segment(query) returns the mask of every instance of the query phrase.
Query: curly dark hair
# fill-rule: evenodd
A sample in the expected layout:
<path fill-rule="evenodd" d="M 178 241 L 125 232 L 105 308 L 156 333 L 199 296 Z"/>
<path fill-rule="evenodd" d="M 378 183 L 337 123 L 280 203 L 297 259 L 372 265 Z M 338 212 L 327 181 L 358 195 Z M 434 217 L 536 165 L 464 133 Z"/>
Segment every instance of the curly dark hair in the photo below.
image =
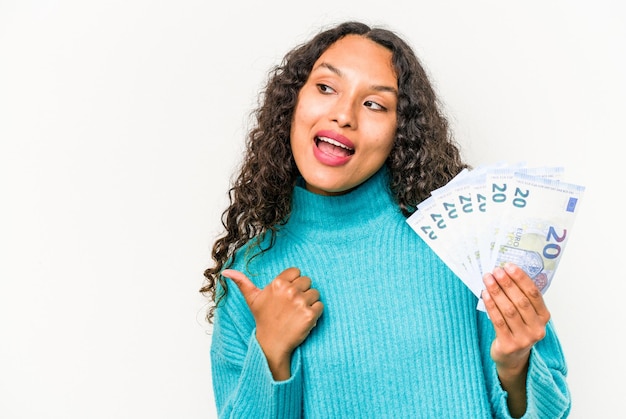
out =
<path fill-rule="evenodd" d="M 290 140 L 291 123 L 299 91 L 306 82 L 314 64 L 327 48 L 346 35 L 357 35 L 365 37 L 392 51 L 392 61 L 397 77 L 399 92 L 397 107 L 397 128 L 393 146 L 386 163 L 390 173 L 390 188 L 403 214 L 408 217 L 414 211 L 418 203 L 427 198 L 431 191 L 444 185 L 467 165 L 462 161 L 458 147 L 450 135 L 448 124 L 427 74 L 410 46 L 392 31 L 352 21 L 343 23 L 320 32 L 310 40 L 287 53 L 281 63 L 270 71 L 268 81 L 259 98 L 259 104 L 253 115 L 257 122 L 249 132 L 246 143 L 246 152 L 241 169 L 229 192 L 230 205 L 223 213 L 221 220 L 226 232 L 213 244 L 212 255 L 215 265 L 205 270 L 206 283 L 199 291 L 208 296 L 213 303 L 207 312 L 207 319 L 211 324 L 215 308 L 228 291 L 227 283 L 219 273 L 233 264 L 236 251 L 253 239 L 259 240 L 266 234 L 270 234 L 270 248 L 278 230 L 287 220 L 291 211 L 291 196 L 299 173 L 292 155 Z"/>

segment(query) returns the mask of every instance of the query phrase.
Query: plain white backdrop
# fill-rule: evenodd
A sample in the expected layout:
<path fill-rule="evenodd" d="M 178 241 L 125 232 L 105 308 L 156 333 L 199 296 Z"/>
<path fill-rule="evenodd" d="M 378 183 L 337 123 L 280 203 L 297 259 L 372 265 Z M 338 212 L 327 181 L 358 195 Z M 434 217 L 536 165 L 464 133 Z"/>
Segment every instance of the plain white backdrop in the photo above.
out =
<path fill-rule="evenodd" d="M 8 419 L 35 418 L 112 418 L 195 419 L 216 417 L 210 377 L 210 326 L 203 321 L 205 301 L 198 293 L 212 242 L 220 231 L 229 180 L 239 161 L 250 113 L 268 71 L 292 47 L 308 39 L 321 27 L 352 18 L 396 30 L 413 45 L 432 77 L 467 161 L 474 165 L 504 160 L 566 167 L 565 179 L 587 187 L 568 247 L 546 298 L 568 359 L 573 405 L 571 418 L 614 417 L 623 412 L 626 366 L 624 354 L 626 276 L 620 262 L 624 254 L 623 148 L 626 107 L 626 14 L 622 1 L 415 1 L 323 0 L 299 5 L 289 1 L 239 2 L 148 0 L 86 2 L 77 0 L 0 0 L 0 417 Z"/>

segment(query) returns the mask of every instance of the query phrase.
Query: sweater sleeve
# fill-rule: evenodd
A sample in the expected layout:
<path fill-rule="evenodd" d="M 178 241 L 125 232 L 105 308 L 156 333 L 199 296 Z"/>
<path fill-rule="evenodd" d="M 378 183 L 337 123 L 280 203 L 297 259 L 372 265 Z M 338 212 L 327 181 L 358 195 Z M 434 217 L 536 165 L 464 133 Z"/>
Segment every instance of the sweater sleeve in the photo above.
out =
<path fill-rule="evenodd" d="M 263 352 L 256 338 L 254 321 L 243 301 L 237 301 L 237 291 L 231 290 L 222 305 L 216 309 L 211 346 L 211 362 L 213 386 L 217 411 L 220 418 L 301 418 L 302 402 L 302 379 L 299 347 L 293 352 L 291 367 L 291 377 L 283 382 L 274 380 Z"/>
<path fill-rule="evenodd" d="M 554 329 L 552 321 L 546 326 L 546 336 L 532 348 L 529 363 L 526 388 L 527 392 L 527 409 L 522 419 L 563 418 L 568 417 L 571 407 L 571 399 L 569 389 L 566 381 L 567 367 L 560 343 Z M 495 335 L 491 322 L 484 312 L 478 312 L 478 320 L 481 350 L 488 393 L 494 418 L 511 418 L 507 404 L 507 393 L 502 387 L 499 381 L 495 364 L 490 356 L 490 348 Z"/>

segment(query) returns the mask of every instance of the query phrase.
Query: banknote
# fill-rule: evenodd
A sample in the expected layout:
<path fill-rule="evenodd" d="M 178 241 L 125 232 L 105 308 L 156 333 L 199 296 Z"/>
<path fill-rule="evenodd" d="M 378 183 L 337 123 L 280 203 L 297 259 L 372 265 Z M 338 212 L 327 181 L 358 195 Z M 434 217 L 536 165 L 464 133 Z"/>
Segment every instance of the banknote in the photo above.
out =
<path fill-rule="evenodd" d="M 585 188 L 579 185 L 562 182 L 564 168 L 559 166 L 549 167 L 530 167 L 525 163 L 508 164 L 500 162 L 495 164 L 480 166 L 472 170 L 464 170 L 444 186 L 431 192 L 431 196 L 418 205 L 416 210 L 406 221 L 411 227 L 451 269 L 479 299 L 484 286 L 482 280 L 484 274 L 507 262 L 516 263 L 531 277 L 542 292 L 546 291 L 552 280 L 570 234 Z M 484 310 L 480 300 L 477 308 Z"/>
<path fill-rule="evenodd" d="M 515 188 L 514 181 L 516 175 L 521 174 L 531 175 L 537 177 L 557 179 L 560 178 L 564 170 L 562 167 L 527 167 L 519 165 L 510 167 L 501 167 L 489 170 L 486 176 L 486 188 L 485 192 L 486 198 L 486 217 L 489 221 L 489 230 L 485 232 L 487 237 L 492 239 L 481 241 L 481 247 L 480 251 L 482 256 L 481 265 L 484 272 L 490 271 L 494 264 L 495 253 L 494 250 L 495 242 L 499 234 L 500 226 L 507 216 L 506 211 L 510 207 L 510 203 L 516 199 L 516 194 L 520 192 Z"/>
<path fill-rule="evenodd" d="M 515 194 L 505 207 L 492 254 L 494 267 L 503 265 L 507 262 L 513 262 L 522 268 L 533 280 L 543 294 L 548 289 L 570 236 L 574 222 L 584 190 L 582 186 L 547 178 L 532 176 L 522 173 L 516 173 L 512 185 Z"/>
<path fill-rule="evenodd" d="M 476 295 L 480 296 L 480 284 L 475 284 L 475 277 L 471 274 L 471 270 L 463 262 L 454 249 L 455 243 L 450 237 L 446 237 L 446 233 L 453 230 L 448 228 L 440 211 L 436 209 L 437 203 L 435 198 L 431 196 L 418 205 L 417 211 L 406 220 L 412 228 L 448 266 L 457 277 L 462 280 L 467 287 Z"/>

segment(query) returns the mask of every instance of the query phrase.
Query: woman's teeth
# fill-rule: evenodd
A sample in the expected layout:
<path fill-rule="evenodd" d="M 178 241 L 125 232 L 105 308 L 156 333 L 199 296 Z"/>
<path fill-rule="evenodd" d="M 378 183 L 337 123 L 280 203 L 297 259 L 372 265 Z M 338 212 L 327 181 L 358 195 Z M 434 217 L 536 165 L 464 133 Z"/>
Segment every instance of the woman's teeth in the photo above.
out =
<path fill-rule="evenodd" d="M 316 137 L 317 143 L 319 147 L 319 142 L 323 142 L 327 143 L 336 147 L 339 147 L 343 149 L 348 151 L 351 155 L 354 151 L 355 150 L 351 148 L 346 146 L 346 145 L 339 142 L 333 139 L 326 137 Z"/>

